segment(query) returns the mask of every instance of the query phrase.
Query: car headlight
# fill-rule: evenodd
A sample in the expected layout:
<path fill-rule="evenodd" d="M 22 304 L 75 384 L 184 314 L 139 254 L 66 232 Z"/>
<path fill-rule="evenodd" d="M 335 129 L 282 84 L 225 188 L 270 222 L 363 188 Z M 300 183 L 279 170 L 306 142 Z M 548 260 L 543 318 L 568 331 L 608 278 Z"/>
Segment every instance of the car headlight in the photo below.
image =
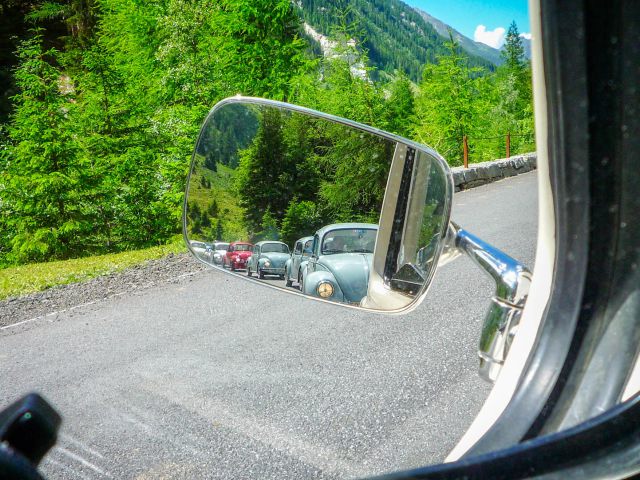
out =
<path fill-rule="evenodd" d="M 327 281 L 323 281 L 318 284 L 317 288 L 317 292 L 319 296 L 323 298 L 327 298 L 332 296 L 334 292 L 334 288 L 332 284 Z"/>
<path fill-rule="evenodd" d="M 266 267 L 270 267 L 271 264 L 270 263 L 268 260 L 265 260 L 264 265 Z"/>

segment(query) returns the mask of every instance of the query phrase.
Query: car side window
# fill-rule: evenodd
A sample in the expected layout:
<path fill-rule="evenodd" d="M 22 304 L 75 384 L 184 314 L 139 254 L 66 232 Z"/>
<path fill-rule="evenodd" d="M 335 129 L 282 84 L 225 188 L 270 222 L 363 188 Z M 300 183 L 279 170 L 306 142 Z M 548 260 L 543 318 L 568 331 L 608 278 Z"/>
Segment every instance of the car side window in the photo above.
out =
<path fill-rule="evenodd" d="M 302 246 L 301 242 L 296 242 L 294 252 L 296 254 L 300 254 L 302 251 Z"/>
<path fill-rule="evenodd" d="M 234 247 L 232 246 L 230 246 L 228 250 L 228 252 L 232 252 L 234 251 Z"/>
<path fill-rule="evenodd" d="M 303 255 L 309 256 L 312 252 L 313 243 L 314 241 L 313 240 L 309 240 L 304 244 Z"/>
<path fill-rule="evenodd" d="M 317 256 L 318 255 L 320 240 L 319 242 L 319 237 L 318 235 L 314 235 L 313 244 L 312 250 L 313 254 Z"/>

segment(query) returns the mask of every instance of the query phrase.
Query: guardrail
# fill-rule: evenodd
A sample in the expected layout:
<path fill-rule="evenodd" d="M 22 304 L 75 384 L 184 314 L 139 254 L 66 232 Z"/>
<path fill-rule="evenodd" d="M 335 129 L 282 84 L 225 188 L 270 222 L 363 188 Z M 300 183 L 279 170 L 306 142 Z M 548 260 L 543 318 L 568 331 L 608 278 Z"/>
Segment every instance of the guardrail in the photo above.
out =
<path fill-rule="evenodd" d="M 460 167 L 451 168 L 453 175 L 455 191 L 465 190 L 506 178 L 528 172 L 537 168 L 537 154 L 533 152 L 508 158 L 474 164 L 470 164 L 468 168 Z"/>

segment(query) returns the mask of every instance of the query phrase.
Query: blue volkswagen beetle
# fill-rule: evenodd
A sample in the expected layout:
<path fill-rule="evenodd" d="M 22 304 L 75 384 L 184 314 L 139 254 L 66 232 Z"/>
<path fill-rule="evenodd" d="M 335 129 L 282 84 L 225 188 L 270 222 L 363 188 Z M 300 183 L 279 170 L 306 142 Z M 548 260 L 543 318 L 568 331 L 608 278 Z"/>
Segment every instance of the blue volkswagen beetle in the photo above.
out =
<path fill-rule="evenodd" d="M 247 263 L 247 275 L 251 276 L 253 272 L 257 273 L 259 278 L 263 279 L 265 275 L 276 275 L 283 279 L 285 271 L 285 264 L 290 257 L 290 252 L 289 248 L 285 243 L 277 241 L 262 241 L 257 243 L 253 246 L 252 253 Z"/>
<path fill-rule="evenodd" d="M 377 233 L 379 225 L 364 223 L 340 223 L 326 226 L 318 230 L 313 237 L 312 254 L 303 273 L 301 291 L 305 294 L 333 301 L 358 305 L 367 294 L 368 283 Z"/>
<path fill-rule="evenodd" d="M 313 236 L 303 237 L 295 241 L 294 249 L 290 258 L 285 265 L 285 274 L 286 286 L 288 287 L 292 286 L 293 280 L 301 284 L 302 274 L 312 252 Z"/>

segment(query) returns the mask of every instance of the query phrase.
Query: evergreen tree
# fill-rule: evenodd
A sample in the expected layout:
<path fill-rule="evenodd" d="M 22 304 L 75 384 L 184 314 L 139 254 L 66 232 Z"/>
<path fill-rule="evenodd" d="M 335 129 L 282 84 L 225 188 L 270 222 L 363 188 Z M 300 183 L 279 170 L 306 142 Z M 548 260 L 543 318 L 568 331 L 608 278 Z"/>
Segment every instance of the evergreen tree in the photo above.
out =
<path fill-rule="evenodd" d="M 10 144 L 0 182 L 5 187 L 0 192 L 0 202 L 3 208 L 3 228 L 7 228 L 12 237 L 9 241 L 12 259 L 22 262 L 65 258 L 76 252 L 82 244 L 82 237 L 91 227 L 85 220 L 82 207 L 85 192 L 79 178 L 80 167 L 77 157 L 78 153 L 71 121 L 75 109 L 71 94 L 63 88 L 66 80 L 61 71 L 49 62 L 57 58 L 58 52 L 54 50 L 42 51 L 42 36 L 36 33 L 33 38 L 23 42 L 18 53 L 20 64 L 15 76 L 19 92 L 14 99 L 16 107 L 9 129 Z"/>
<path fill-rule="evenodd" d="M 219 240 L 223 240 L 225 237 L 225 233 L 222 221 L 221 219 L 218 219 L 216 226 L 215 235 L 215 239 Z"/>
<path fill-rule="evenodd" d="M 526 60 L 524 50 L 523 42 L 520 36 L 516 22 L 514 20 L 509 27 L 505 39 L 505 43 L 501 52 L 501 55 L 505 62 L 506 67 L 510 70 L 519 70 L 524 68 L 528 62 Z"/>
<path fill-rule="evenodd" d="M 267 208 L 263 216 L 261 221 L 260 230 L 256 235 L 256 240 L 279 240 L 280 236 L 278 227 L 278 223 L 276 219 L 272 214 L 269 208 Z"/>
<path fill-rule="evenodd" d="M 412 138 L 415 120 L 415 100 L 412 85 L 408 77 L 402 73 L 398 73 L 396 79 L 391 83 L 389 91 L 389 97 L 386 103 L 386 123 L 385 128 L 389 131 L 405 137 Z"/>
<path fill-rule="evenodd" d="M 322 219 L 314 202 L 308 201 L 299 202 L 297 198 L 294 198 L 289 205 L 282 221 L 280 232 L 283 241 L 289 245 L 293 245 L 298 238 L 310 235 L 322 226 Z"/>
<path fill-rule="evenodd" d="M 461 165 L 463 156 L 462 144 L 464 135 L 471 136 L 477 131 L 478 108 L 481 95 L 477 88 L 479 75 L 483 72 L 478 68 L 469 66 L 468 59 L 462 52 L 452 36 L 447 44 L 448 54 L 438 56 L 438 63 L 426 65 L 417 104 L 418 125 L 416 127 L 416 139 L 436 149 L 453 165 Z"/>
<path fill-rule="evenodd" d="M 221 4 L 225 15 L 220 17 L 218 26 L 225 40 L 221 46 L 220 56 L 225 62 L 225 70 L 232 78 L 236 91 L 247 95 L 264 96 L 283 100 L 287 99 L 291 79 L 306 65 L 305 51 L 306 43 L 297 37 L 300 26 L 300 20 L 289 0 L 256 0 L 249 2 L 242 0 L 222 0 Z"/>
<path fill-rule="evenodd" d="M 215 199 L 213 199 L 210 204 L 207 211 L 210 216 L 215 218 L 218 217 L 218 204 Z"/>
<path fill-rule="evenodd" d="M 286 150 L 283 135 L 284 120 L 280 111 L 273 108 L 266 108 L 260 112 L 260 124 L 256 135 L 251 145 L 240 154 L 240 164 L 236 173 L 236 190 L 240 199 L 240 204 L 247 212 L 245 221 L 249 232 L 261 232 L 264 217 L 267 211 L 276 218 L 282 218 L 289 200 L 283 197 L 283 190 L 282 176 L 287 173 Z"/>

